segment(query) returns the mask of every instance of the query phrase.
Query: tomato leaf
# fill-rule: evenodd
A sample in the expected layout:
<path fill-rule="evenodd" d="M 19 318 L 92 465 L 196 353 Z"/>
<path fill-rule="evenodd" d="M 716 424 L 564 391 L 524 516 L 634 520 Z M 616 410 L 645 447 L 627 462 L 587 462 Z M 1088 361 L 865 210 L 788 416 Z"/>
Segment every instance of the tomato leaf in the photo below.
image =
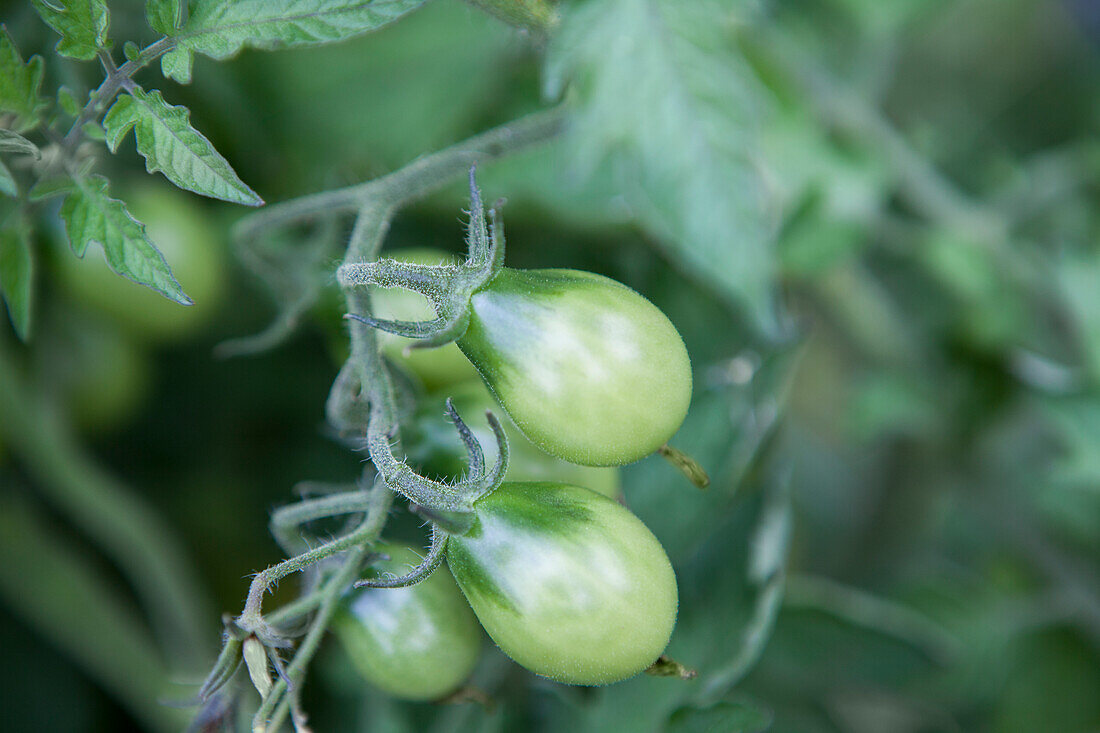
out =
<path fill-rule="evenodd" d="M 734 3 L 722 0 L 682 4 L 673 0 L 613 0 L 583 4 L 566 17 L 559 35 L 551 45 L 547 65 L 547 94 L 557 98 L 569 81 L 575 84 L 580 103 L 572 123 L 570 139 L 574 167 L 586 178 L 591 178 L 602 164 L 610 168 L 635 217 L 662 242 L 681 265 L 735 303 L 748 308 L 762 327 L 774 329 L 771 296 L 773 227 L 766 210 L 762 181 L 751 154 L 756 147 L 754 112 L 761 104 L 755 76 L 733 47 Z"/>
<path fill-rule="evenodd" d="M 13 198 L 18 197 L 18 187 L 9 169 L 0 160 L 0 193 Z"/>
<path fill-rule="evenodd" d="M 184 107 L 167 104 L 157 89 L 149 92 L 134 87 L 128 94 L 120 95 L 102 120 L 108 146 L 113 153 L 132 127 L 135 133 L 137 150 L 146 160 L 146 167 L 150 173 L 160 171 L 178 187 L 203 195 L 232 202 L 255 206 L 264 203 L 257 194 L 239 179 L 226 160 L 215 150 L 210 142 L 189 124 L 189 111 Z"/>
<path fill-rule="evenodd" d="M 151 28 L 159 33 L 172 36 L 182 21 L 182 6 L 180 0 L 146 0 L 145 5 L 146 18 Z"/>
<path fill-rule="evenodd" d="M 0 129 L 0 153 L 9 153 L 27 155 L 31 155 L 36 158 L 40 158 L 41 154 L 39 149 L 36 145 L 17 133 L 4 129 Z"/>
<path fill-rule="evenodd" d="M 20 221 L 13 226 L 7 226 L 0 230 L 0 288 L 7 306 L 11 320 L 19 337 L 25 341 L 30 337 L 32 326 L 32 306 L 35 265 L 28 228 Z"/>
<path fill-rule="evenodd" d="M 667 733 L 759 733 L 768 729 L 772 722 L 772 716 L 760 707 L 746 702 L 720 702 L 708 708 L 684 707 L 679 709 L 671 715 L 667 726 L 663 729 Z"/>
<path fill-rule="evenodd" d="M 46 101 L 38 94 L 44 71 L 42 58 L 34 55 L 25 63 L 6 28 L 0 24 L 0 112 L 12 113 L 16 116 L 12 126 L 18 132 L 36 127 Z"/>
<path fill-rule="evenodd" d="M 342 40 L 373 30 L 393 21 L 420 6 L 424 0 L 198 0 L 192 7 L 188 20 L 174 35 L 178 43 L 177 48 L 162 59 L 162 70 L 166 76 L 183 83 L 190 80 L 191 55 L 196 52 L 219 60 L 234 55 L 245 47 L 268 49 L 320 44 Z"/>
<path fill-rule="evenodd" d="M 109 22 L 109 12 L 104 0 L 32 0 L 32 4 L 43 20 L 62 36 L 56 47 L 57 52 L 62 55 L 83 60 L 94 59 L 98 50 L 106 45 Z"/>
<path fill-rule="evenodd" d="M 193 302 L 183 291 L 162 255 L 147 237 L 144 225 L 132 217 L 124 203 L 109 196 L 107 179 L 98 175 L 73 178 L 60 212 L 74 252 L 82 257 L 90 243 L 97 242 L 103 247 L 105 258 L 115 272 L 148 287 L 181 304 L 189 305 Z"/>

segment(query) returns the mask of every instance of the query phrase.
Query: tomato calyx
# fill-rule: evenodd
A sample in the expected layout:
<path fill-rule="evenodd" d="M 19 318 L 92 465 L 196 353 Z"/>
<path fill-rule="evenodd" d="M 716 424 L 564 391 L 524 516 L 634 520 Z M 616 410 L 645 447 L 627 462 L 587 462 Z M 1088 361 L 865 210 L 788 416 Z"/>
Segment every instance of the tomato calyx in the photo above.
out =
<path fill-rule="evenodd" d="M 358 580 L 353 587 L 382 588 L 401 588 L 414 585 L 425 579 L 442 564 L 448 533 L 437 524 L 433 524 L 432 541 L 428 553 L 420 564 L 406 575 L 386 578 L 367 578 Z"/>
<path fill-rule="evenodd" d="M 479 442 L 448 398 L 445 411 L 461 437 L 467 454 L 468 472 L 465 478 L 452 483 L 432 480 L 418 474 L 409 466 L 394 455 L 388 436 L 382 433 L 371 433 L 368 438 L 368 447 L 371 457 L 383 480 L 388 486 L 419 506 L 436 525 L 460 527 L 472 510 L 473 503 L 494 490 L 502 483 L 507 470 L 509 454 L 507 438 L 502 427 L 492 411 L 486 410 L 486 417 L 497 444 L 497 459 L 491 469 L 486 467 L 484 453 Z"/>
<path fill-rule="evenodd" d="M 408 348 L 427 348 L 440 346 L 460 338 L 469 326 L 471 297 L 497 274 L 503 266 L 505 248 L 500 201 L 490 209 L 487 226 L 485 211 L 475 179 L 475 168 L 471 167 L 469 174 L 471 204 L 467 235 L 468 254 L 465 262 L 457 265 L 444 264 L 426 265 L 383 258 L 367 263 L 341 265 L 337 272 L 337 280 L 342 288 L 372 285 L 387 288 L 404 288 L 424 296 L 436 311 L 436 318 L 424 321 L 411 321 L 377 318 L 372 316 L 350 313 L 344 317 L 365 323 L 380 330 L 415 340 Z"/>

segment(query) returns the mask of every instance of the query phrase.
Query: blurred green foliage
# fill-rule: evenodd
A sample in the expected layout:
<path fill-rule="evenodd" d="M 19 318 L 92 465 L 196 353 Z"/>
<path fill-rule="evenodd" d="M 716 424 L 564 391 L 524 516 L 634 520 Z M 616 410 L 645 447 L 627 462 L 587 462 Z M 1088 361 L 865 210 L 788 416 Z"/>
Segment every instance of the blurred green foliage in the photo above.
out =
<path fill-rule="evenodd" d="M 472 680 L 494 703 L 400 704 L 367 687 L 332 644 L 318 658 L 304 701 L 317 731 L 755 731 L 845 733 L 962 731 L 1086 733 L 1100 729 L 1100 213 L 1100 15 L 1088 0 L 788 0 L 691 3 L 593 0 L 565 20 L 567 33 L 545 45 L 456 0 L 436 0 L 390 27 L 337 45 L 271 53 L 248 51 L 225 63 L 198 58 L 191 86 L 162 85 L 249 184 L 269 203 L 369 178 L 541 105 L 547 52 L 582 67 L 582 123 L 561 139 L 482 168 L 478 176 L 488 199 L 507 196 L 508 262 L 515 267 L 572 267 L 607 274 L 639 290 L 665 311 L 683 335 L 695 369 L 695 401 L 676 442 L 709 469 L 713 487 L 700 493 L 653 456 L 623 470 L 624 499 L 664 543 L 679 573 L 682 612 L 668 654 L 700 673 L 694 681 L 644 677 L 602 689 L 567 688 L 531 676 L 488 647 Z M 138 490 L 182 540 L 218 610 L 239 610 L 249 574 L 281 558 L 265 522 L 298 481 L 353 481 L 362 457 L 336 442 L 323 425 L 323 404 L 345 342 L 337 311 L 321 299 L 288 342 L 256 357 L 215 360 L 216 344 L 265 329 L 274 311 L 261 279 L 233 264 L 217 312 L 177 342 L 140 346 L 141 405 L 118 411 L 114 426 L 83 419 L 67 368 L 76 347 L 108 360 L 110 351 L 83 342 L 117 326 L 75 304 L 49 257 L 37 276 L 36 338 L 17 354 L 49 409 L 68 416 L 97 460 Z M 0 603 L 0 678 L 6 731 L 150 729 L 77 629 L 33 620 L 11 599 Z M 70 604 L 105 591 L 131 615 L 133 588 L 35 488 L 42 479 L 0 432 L 4 598 L 32 577 Z M 399 215 L 385 246 L 460 249 L 465 188 L 460 181 Z M 53 37 L 28 9 L 6 6 L 4 21 L 24 56 L 45 54 L 47 82 L 84 90 L 96 82 L 92 67 L 52 62 Z M 296 270 L 326 288 L 347 231 L 342 222 L 296 233 L 277 245 L 309 263 Z M 169 185 L 144 174 L 132 150 L 102 166 L 130 187 Z M 137 3 L 112 2 L 112 34 L 149 38 Z M 668 49 L 630 25 L 657 6 L 679 34 Z M 227 204 L 194 200 L 195 211 L 225 234 L 241 212 Z M 419 520 L 401 510 L 387 534 L 417 543 Z M 668 98 L 688 78 L 700 110 Z M 217 651 L 216 615 L 209 617 L 204 659 Z M 56 227 L 38 227 L 40 245 L 57 240 Z M 304 284 L 271 287 L 278 300 Z M 289 579 L 272 603 L 293 597 Z"/>

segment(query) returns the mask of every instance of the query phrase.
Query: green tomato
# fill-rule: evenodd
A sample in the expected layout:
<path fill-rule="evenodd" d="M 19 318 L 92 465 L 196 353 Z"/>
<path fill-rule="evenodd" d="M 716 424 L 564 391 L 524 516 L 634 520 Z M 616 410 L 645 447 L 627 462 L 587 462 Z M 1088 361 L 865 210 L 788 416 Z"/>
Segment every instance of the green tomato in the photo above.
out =
<path fill-rule="evenodd" d="M 446 553 L 449 567 L 485 630 L 506 654 L 532 672 L 567 684 L 604 685 L 630 677 L 650 666 L 665 649 L 675 623 L 678 601 L 675 575 L 663 548 L 644 524 L 620 504 L 587 489 L 556 483 L 506 483 L 474 504 L 476 522 L 468 534 L 449 537 Z"/>
<path fill-rule="evenodd" d="M 686 414 L 691 396 L 691 366 L 681 337 L 665 315 L 637 292 L 604 276 L 572 270 L 502 270 L 471 298 L 470 326 L 457 344 L 477 368 L 509 416 L 530 440 L 547 452 L 571 462 L 593 466 L 619 465 L 635 461 L 655 451 L 677 431 Z"/>
<path fill-rule="evenodd" d="M 433 389 L 479 378 L 477 372 L 453 342 L 439 347 L 405 350 L 416 341 L 380 330 L 377 335 L 382 353 L 392 361 L 403 366 L 419 377 L 427 388 Z M 425 296 L 400 288 L 373 288 L 372 307 L 377 318 L 414 321 L 431 320 L 437 316 Z M 386 256 L 401 262 L 426 265 L 454 264 L 458 261 L 456 255 L 430 248 L 409 248 L 386 253 Z"/>
<path fill-rule="evenodd" d="M 88 318 L 79 330 L 74 330 L 70 342 L 71 349 L 67 365 L 70 369 L 66 379 L 66 394 L 74 423 L 87 432 L 107 430 L 122 425 L 138 412 L 148 394 L 152 371 L 146 352 L 111 323 L 94 323 Z"/>
<path fill-rule="evenodd" d="M 447 396 L 452 398 L 455 408 L 467 423 L 483 447 L 487 464 L 492 465 L 497 459 L 496 440 L 484 417 L 486 409 L 499 412 L 497 403 L 484 383 L 479 379 L 451 387 L 429 396 L 420 406 L 411 429 L 403 432 L 403 439 L 409 453 L 408 457 L 422 472 L 449 479 L 459 478 L 467 472 L 465 448 L 453 426 L 443 418 Z M 531 443 L 506 416 L 501 421 L 508 439 L 510 457 L 506 478 L 511 481 L 552 481 L 585 487 L 616 500 L 622 493 L 619 467 L 596 467 L 574 464 L 548 454 Z"/>
<path fill-rule="evenodd" d="M 446 567 L 442 565 L 426 579 L 412 587 L 387 589 L 357 589 L 349 593 L 334 616 L 332 628 L 351 659 L 364 678 L 392 696 L 410 700 L 435 700 L 456 689 L 472 672 L 481 651 L 481 639 L 476 620 Z M 405 574 L 421 562 L 421 557 L 406 545 L 379 544 L 374 549 L 390 557 L 372 567 L 371 578 L 380 573 Z"/>
<path fill-rule="evenodd" d="M 58 258 L 59 275 L 66 288 L 78 302 L 104 314 L 130 334 L 152 341 L 169 341 L 191 334 L 209 320 L 218 309 L 225 287 L 225 234 L 212 223 L 209 215 L 192 195 L 162 186 L 144 185 L 123 196 L 133 216 L 145 224 L 148 236 L 164 256 L 178 282 L 195 303 L 189 307 L 169 300 L 151 289 L 118 275 L 109 268 L 98 245 L 90 246 L 83 258 L 75 258 L 71 251 L 62 252 Z"/>

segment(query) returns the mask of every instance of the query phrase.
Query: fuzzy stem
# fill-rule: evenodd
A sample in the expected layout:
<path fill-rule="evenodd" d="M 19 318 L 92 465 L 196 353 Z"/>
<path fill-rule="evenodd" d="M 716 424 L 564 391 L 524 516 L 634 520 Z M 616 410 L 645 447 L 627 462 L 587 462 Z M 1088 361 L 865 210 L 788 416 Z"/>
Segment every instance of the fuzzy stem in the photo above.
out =
<path fill-rule="evenodd" d="M 286 669 L 286 677 L 275 682 L 271 692 L 255 714 L 252 728 L 257 731 L 277 730 L 285 717 L 289 704 L 288 693 L 296 694 L 309 663 L 317 650 L 342 592 L 351 585 L 367 552 L 366 543 L 361 543 L 349 550 L 339 569 L 324 583 L 320 592 L 322 600 L 308 631 L 291 662 Z M 361 525 L 350 536 L 363 537 L 378 537 L 384 525 L 394 496 L 384 484 L 376 483 L 371 490 L 371 506 Z M 288 689 L 288 682 L 296 688 Z"/>
<path fill-rule="evenodd" d="M 127 61 L 120 67 L 114 69 L 114 62 L 105 51 L 100 57 L 108 74 L 99 87 L 90 94 L 88 101 L 62 141 L 62 148 L 71 151 L 81 139 L 84 125 L 94 120 L 130 81 L 131 77 L 139 70 L 174 48 L 175 40 L 168 37 L 162 38 L 143 49 L 135 59 Z"/>
<path fill-rule="evenodd" d="M 366 202 L 375 201 L 390 206 L 407 203 L 431 193 L 448 184 L 454 177 L 466 173 L 472 164 L 500 158 L 517 150 L 555 137 L 564 127 L 567 111 L 562 105 L 505 124 L 438 152 L 423 157 L 390 174 L 365 182 L 272 205 L 244 219 L 238 226 L 234 236 L 241 238 L 251 238 L 266 230 L 283 226 L 325 213 L 358 211 Z M 374 258 L 350 257 L 345 262 L 364 262 Z"/>

